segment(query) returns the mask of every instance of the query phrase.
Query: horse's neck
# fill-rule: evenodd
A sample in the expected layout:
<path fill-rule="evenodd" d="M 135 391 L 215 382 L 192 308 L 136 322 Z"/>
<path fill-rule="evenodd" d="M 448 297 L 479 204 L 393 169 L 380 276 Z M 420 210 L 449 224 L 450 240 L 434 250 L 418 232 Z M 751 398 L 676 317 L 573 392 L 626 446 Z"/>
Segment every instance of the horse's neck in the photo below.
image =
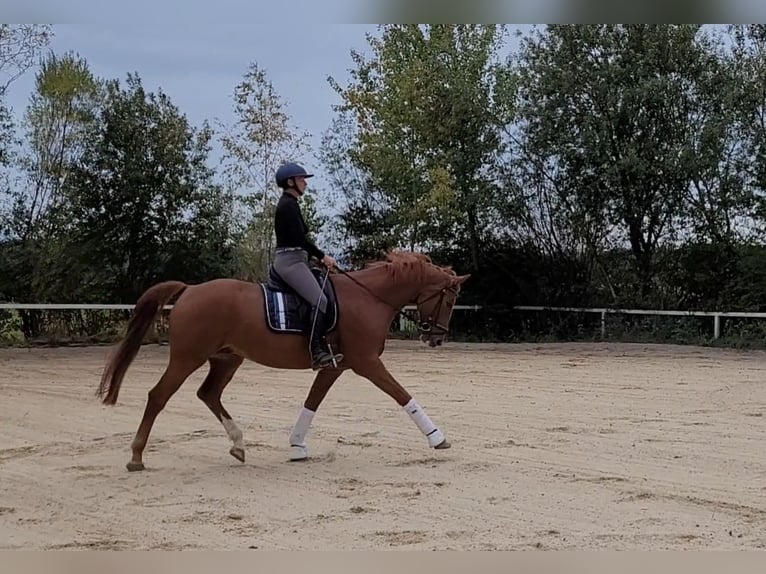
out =
<path fill-rule="evenodd" d="M 420 283 L 413 274 L 399 273 L 393 278 L 385 264 L 375 268 L 359 271 L 358 279 L 374 294 L 384 302 L 394 306 L 398 309 L 413 301 L 420 289 Z"/>

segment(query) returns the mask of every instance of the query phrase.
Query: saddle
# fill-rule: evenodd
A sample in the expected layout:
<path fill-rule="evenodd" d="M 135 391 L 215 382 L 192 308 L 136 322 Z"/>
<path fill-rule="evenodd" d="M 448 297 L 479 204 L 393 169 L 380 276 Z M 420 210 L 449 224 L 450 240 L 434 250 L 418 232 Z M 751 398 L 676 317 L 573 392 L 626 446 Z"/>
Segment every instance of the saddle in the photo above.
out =
<path fill-rule="evenodd" d="M 280 333 L 310 335 L 312 327 L 313 317 L 311 313 L 311 307 L 290 285 L 285 282 L 271 264 L 269 268 L 268 280 L 260 283 L 264 296 L 264 303 L 267 325 L 273 332 Z M 336 329 L 337 325 L 338 312 L 337 299 L 333 283 L 328 276 L 323 291 L 328 303 L 327 311 L 328 335 Z M 316 268 L 311 268 L 312 273 L 321 287 L 323 279 L 323 270 Z"/>

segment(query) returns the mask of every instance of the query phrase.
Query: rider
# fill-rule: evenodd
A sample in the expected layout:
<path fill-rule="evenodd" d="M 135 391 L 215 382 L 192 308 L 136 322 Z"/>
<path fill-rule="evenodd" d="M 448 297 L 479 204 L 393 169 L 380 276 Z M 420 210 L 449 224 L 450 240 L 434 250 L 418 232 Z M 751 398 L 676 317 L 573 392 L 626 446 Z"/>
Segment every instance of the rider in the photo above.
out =
<path fill-rule="evenodd" d="M 308 265 L 309 257 L 314 256 L 330 269 L 336 266 L 335 260 L 318 248 L 308 236 L 308 229 L 302 215 L 298 201 L 305 191 L 307 178 L 314 177 L 300 165 L 288 162 L 281 165 L 276 172 L 276 182 L 283 192 L 277 204 L 274 221 L 276 237 L 276 254 L 274 264 L 275 271 L 305 300 L 309 303 L 315 322 L 311 337 L 310 348 L 312 359 L 312 369 L 318 370 L 341 361 L 344 355 L 338 354 L 332 355 L 326 345 L 325 336 L 328 326 L 326 314 L 327 310 L 327 300 Z"/>

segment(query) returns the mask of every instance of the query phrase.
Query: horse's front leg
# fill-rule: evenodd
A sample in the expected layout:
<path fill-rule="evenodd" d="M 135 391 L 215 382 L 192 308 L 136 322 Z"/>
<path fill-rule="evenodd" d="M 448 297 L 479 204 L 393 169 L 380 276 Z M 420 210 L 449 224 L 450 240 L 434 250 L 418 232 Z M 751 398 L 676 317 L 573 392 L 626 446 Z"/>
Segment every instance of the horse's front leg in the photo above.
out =
<path fill-rule="evenodd" d="M 289 460 L 294 461 L 304 460 L 308 458 L 308 452 L 305 439 L 315 414 L 329 390 L 342 373 L 343 369 L 334 369 L 326 368 L 318 372 L 311 387 L 291 433 L 290 437 Z"/>
<path fill-rule="evenodd" d="M 354 372 L 368 379 L 380 389 L 395 400 L 404 410 L 427 439 L 430 446 L 436 449 L 446 449 L 452 447 L 446 439 L 442 431 L 438 429 L 415 399 L 409 393 L 388 371 L 377 356 L 374 360 L 354 367 Z"/>

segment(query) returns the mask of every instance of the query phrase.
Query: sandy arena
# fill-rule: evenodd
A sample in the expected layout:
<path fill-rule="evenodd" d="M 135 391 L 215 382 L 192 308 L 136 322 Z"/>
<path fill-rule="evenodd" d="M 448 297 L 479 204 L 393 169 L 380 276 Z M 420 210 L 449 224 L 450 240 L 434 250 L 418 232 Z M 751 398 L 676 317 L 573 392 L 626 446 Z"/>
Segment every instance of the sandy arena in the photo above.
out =
<path fill-rule="evenodd" d="M 764 446 L 766 399 L 766 354 L 688 347 L 615 344 L 471 345 L 452 343 L 435 350 L 413 342 L 390 341 L 383 357 L 393 374 L 412 392 L 453 444 L 453 449 L 434 452 L 406 414 L 367 381 L 347 372 L 335 385 L 317 415 L 307 440 L 312 458 L 304 462 L 287 462 L 287 438 L 314 374 L 309 371 L 276 371 L 246 362 L 224 394 L 224 404 L 245 433 L 247 460 L 243 465 L 228 454 L 230 443 L 222 426 L 195 394 L 207 370 L 195 372 L 160 414 L 146 449 L 144 472 L 130 473 L 124 468 L 148 392 L 164 369 L 168 347 L 144 346 L 127 375 L 116 407 L 101 406 L 94 393 L 108 348 L 0 349 L 0 549 L 25 549 L 743 549 L 766 548 L 766 450 Z"/>

